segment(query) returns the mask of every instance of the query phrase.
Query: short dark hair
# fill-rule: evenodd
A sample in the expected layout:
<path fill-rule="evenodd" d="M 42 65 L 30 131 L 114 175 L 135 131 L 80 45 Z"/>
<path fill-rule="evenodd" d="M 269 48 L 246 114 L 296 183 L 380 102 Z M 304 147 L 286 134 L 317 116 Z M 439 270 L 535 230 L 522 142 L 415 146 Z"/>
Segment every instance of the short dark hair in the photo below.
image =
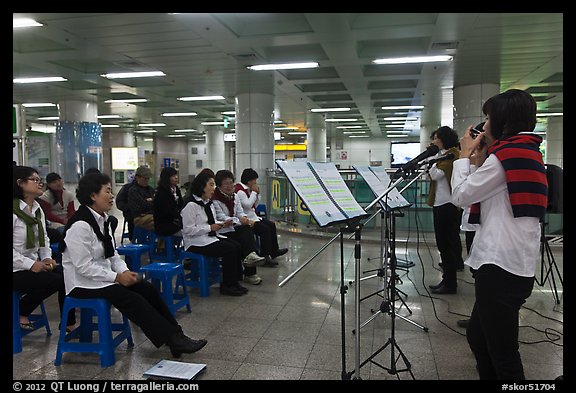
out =
<path fill-rule="evenodd" d="M 101 172 L 98 168 L 94 167 L 91 167 L 87 169 L 86 170 L 84 174 L 85 175 L 93 173 L 101 173 Z"/>
<path fill-rule="evenodd" d="M 254 169 L 250 168 L 247 168 L 243 170 L 241 177 L 241 183 L 246 184 L 250 181 L 259 178 L 258 174 Z"/>
<path fill-rule="evenodd" d="M 537 105 L 535 100 L 530 94 L 525 91 L 517 89 L 511 89 L 492 97 L 487 100 L 482 107 L 483 113 L 489 116 L 491 133 L 494 139 L 499 139 L 513 135 L 523 131 L 528 132 L 532 132 L 536 125 L 536 121 Z"/>
<path fill-rule="evenodd" d="M 209 173 L 208 171 L 202 171 L 194 178 L 190 186 L 190 192 L 198 197 L 202 197 L 203 192 L 205 187 L 209 180 L 214 178 L 214 175 Z"/>
<path fill-rule="evenodd" d="M 21 199 L 25 197 L 22 188 L 18 184 L 18 180 L 23 180 L 27 181 L 30 176 L 35 173 L 38 174 L 38 172 L 35 168 L 27 166 L 13 166 L 13 198 Z"/>
<path fill-rule="evenodd" d="M 441 126 L 431 134 L 431 140 L 435 136 L 440 139 L 445 149 L 448 149 L 452 147 L 457 146 L 459 142 L 459 138 L 457 133 L 451 128 L 447 126 Z"/>
<path fill-rule="evenodd" d="M 91 173 L 83 176 L 79 181 L 78 186 L 76 189 L 76 198 L 80 204 L 87 206 L 92 206 L 94 202 L 91 198 L 93 193 L 99 193 L 103 186 L 111 183 L 111 179 L 108 175 L 100 173 Z"/>
<path fill-rule="evenodd" d="M 233 182 L 235 179 L 234 175 L 231 171 L 227 170 L 220 170 L 216 172 L 215 179 L 216 186 L 220 186 L 224 180 L 230 178 Z"/>

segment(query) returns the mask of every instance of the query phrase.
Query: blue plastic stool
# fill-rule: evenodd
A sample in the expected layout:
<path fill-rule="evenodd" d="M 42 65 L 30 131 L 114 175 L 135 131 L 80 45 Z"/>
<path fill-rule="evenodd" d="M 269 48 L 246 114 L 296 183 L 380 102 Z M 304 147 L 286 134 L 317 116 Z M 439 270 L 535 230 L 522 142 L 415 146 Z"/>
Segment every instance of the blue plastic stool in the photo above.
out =
<path fill-rule="evenodd" d="M 147 244 L 125 244 L 120 246 L 116 247 L 118 254 L 125 256 L 125 261 L 131 271 L 139 272 L 141 268 L 141 257 L 143 253 L 149 253 L 151 247 Z"/>
<path fill-rule="evenodd" d="M 164 235 L 157 235 L 154 231 L 151 236 L 150 247 L 151 247 L 150 254 L 150 262 L 159 262 L 176 263 L 182 240 L 182 236 Z M 160 239 L 164 242 L 164 252 L 160 253 L 157 250 Z"/>
<path fill-rule="evenodd" d="M 159 290 L 173 316 L 180 307 L 186 306 L 188 312 L 191 312 L 190 303 L 186 286 L 183 266 L 176 263 L 172 263 L 154 262 L 141 268 L 141 271 L 146 273 L 146 278 L 151 280 L 152 284 Z M 177 285 L 173 288 L 173 278 L 176 277 Z M 182 285 L 182 294 L 178 289 Z"/>
<path fill-rule="evenodd" d="M 200 288 L 200 297 L 208 297 L 210 294 L 210 287 L 214 284 L 223 282 L 222 281 L 220 262 L 220 258 L 206 256 L 202 254 L 186 251 L 181 251 L 179 255 L 179 262 L 183 265 L 185 259 L 191 259 L 191 271 L 185 274 L 185 280 L 190 288 Z"/>
<path fill-rule="evenodd" d="M 55 362 L 54 366 L 60 366 L 62 362 L 62 354 L 65 352 L 94 352 L 99 354 L 100 358 L 101 367 L 105 368 L 115 364 L 115 348 L 126 339 L 129 347 L 133 347 L 134 343 L 132 338 L 130 325 L 127 317 L 122 315 L 123 323 L 112 323 L 111 318 L 111 305 L 109 301 L 102 298 L 86 299 L 82 299 L 66 296 L 63 308 L 61 326 L 66 326 L 66 317 L 71 309 L 78 308 L 81 310 L 80 325 L 70 333 L 66 333 L 66 329 L 61 329 L 59 339 Z M 92 337 L 93 331 L 98 331 L 99 342 L 94 343 Z M 79 338 L 80 342 L 72 342 L 69 340 Z M 121 332 L 113 338 L 113 331 Z M 93 323 L 93 316 L 97 317 L 98 321 Z"/>
<path fill-rule="evenodd" d="M 34 330 L 21 329 L 20 324 L 19 302 L 22 295 L 18 292 L 13 290 L 13 304 L 12 308 L 13 314 L 13 354 L 16 353 L 22 352 L 22 337 L 42 327 L 46 329 L 47 336 L 51 336 L 51 332 L 47 316 L 43 302 L 40 305 L 41 314 L 30 314 L 28 317 L 30 321 L 34 326 Z"/>

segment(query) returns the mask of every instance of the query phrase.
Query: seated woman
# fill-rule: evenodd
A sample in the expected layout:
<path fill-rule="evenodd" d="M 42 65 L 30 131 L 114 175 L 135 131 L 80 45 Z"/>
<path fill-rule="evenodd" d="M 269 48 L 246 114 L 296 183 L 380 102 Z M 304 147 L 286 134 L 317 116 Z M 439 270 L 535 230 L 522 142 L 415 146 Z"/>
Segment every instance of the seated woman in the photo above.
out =
<path fill-rule="evenodd" d="M 53 172 L 46 175 L 46 190 L 43 194 L 39 196 L 38 200 L 49 222 L 48 228 L 57 229 L 63 232 L 63 228 L 67 221 L 75 212 L 75 206 L 74 202 L 75 198 L 73 193 L 65 189 L 63 180 L 59 174 Z"/>
<path fill-rule="evenodd" d="M 241 206 L 248 219 L 254 221 L 253 229 L 255 234 L 260 236 L 261 242 L 261 246 L 260 255 L 265 256 L 266 260 L 265 266 L 275 266 L 279 264 L 274 259 L 289 252 L 287 248 L 279 248 L 276 227 L 274 222 L 261 218 L 256 214 L 255 209 L 260 200 L 260 190 L 257 183 L 258 175 L 256 171 L 251 168 L 246 168 L 241 175 L 241 183 L 236 184 L 235 188 L 235 192 L 239 200 Z"/>
<path fill-rule="evenodd" d="M 265 263 L 265 258 L 258 255 L 256 251 L 255 237 L 252 228 L 254 221 L 249 220 L 243 211 L 234 193 L 234 176 L 232 172 L 228 170 L 219 170 L 215 176 L 216 189 L 212 197 L 214 204 L 216 215 L 215 219 L 222 222 L 233 221 L 233 227 L 222 228 L 218 233 L 237 241 L 241 245 L 244 269 L 244 282 L 255 285 L 261 284 L 262 280 L 257 274 L 256 265 Z"/>
<path fill-rule="evenodd" d="M 61 243 L 62 261 L 67 295 L 82 299 L 101 298 L 106 299 L 130 320 L 141 328 L 156 348 L 167 345 L 174 357 L 180 357 L 182 353 L 193 353 L 205 346 L 207 341 L 203 339 L 197 340 L 191 339 L 184 334 L 181 327 L 175 319 L 157 289 L 149 281 L 139 280 L 136 272 L 131 272 L 124 261 L 115 250 L 113 238 L 109 234 L 108 212 L 113 206 L 113 197 L 110 177 L 105 174 L 94 173 L 83 176 L 80 180 L 76 192 L 77 197 L 81 205 L 66 226 L 64 239 Z"/>
<path fill-rule="evenodd" d="M 215 210 L 211 198 L 215 190 L 214 176 L 207 171 L 203 171 L 196 176 L 190 186 L 191 193 L 189 201 L 181 212 L 183 223 L 182 231 L 184 247 L 187 251 L 214 257 L 222 257 L 222 270 L 223 280 L 220 286 L 220 294 L 234 296 L 241 296 L 249 291 L 238 282 L 242 279 L 241 247 L 238 242 L 216 233 L 223 228 L 232 226 L 232 219 L 224 223 L 215 221 Z"/>
<path fill-rule="evenodd" d="M 60 311 L 63 305 L 65 293 L 64 280 L 62 269 L 51 256 L 50 242 L 46 230 L 44 213 L 39 204 L 35 199 L 43 193 L 41 179 L 38 173 L 34 168 L 26 166 L 14 166 L 13 172 L 13 290 L 19 292 L 22 296 L 20 300 L 20 326 L 25 329 L 34 329 L 28 317 L 42 302 L 57 291 Z M 68 329 L 72 329 L 75 324 L 75 314 L 73 310 L 68 314 L 67 325 Z"/>

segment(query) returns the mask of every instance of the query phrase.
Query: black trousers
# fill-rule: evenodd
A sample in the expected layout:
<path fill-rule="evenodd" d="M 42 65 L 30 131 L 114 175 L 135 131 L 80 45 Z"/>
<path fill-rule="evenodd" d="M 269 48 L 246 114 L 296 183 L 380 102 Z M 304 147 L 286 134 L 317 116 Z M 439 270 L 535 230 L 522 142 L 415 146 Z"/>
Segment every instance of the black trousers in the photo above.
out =
<path fill-rule="evenodd" d="M 533 287 L 534 277 L 523 277 L 512 274 L 493 264 L 483 264 L 475 273 L 475 291 L 476 299 L 467 329 L 467 339 L 470 347 L 476 359 L 480 380 L 524 380 L 525 376 L 521 359 L 518 349 L 519 311 L 521 306 L 530 295 Z"/>
<path fill-rule="evenodd" d="M 25 316 L 29 315 L 39 306 L 41 302 L 49 297 L 56 292 L 58 292 L 58 300 L 60 311 L 62 311 L 65 294 L 65 289 L 62 266 L 58 265 L 53 271 L 35 273 L 29 270 L 13 272 L 13 290 L 20 292 L 23 296 L 21 297 L 19 307 L 20 315 Z M 71 310 L 67 317 L 67 326 L 74 325 L 76 321 L 74 310 Z"/>
<path fill-rule="evenodd" d="M 223 284 L 227 286 L 232 286 L 238 283 L 238 281 L 242 280 L 243 274 L 241 247 L 239 243 L 234 240 L 226 238 L 226 239 L 219 238 L 219 240 L 205 246 L 190 246 L 187 251 L 201 254 L 213 257 L 222 257 L 222 266 Z"/>
<path fill-rule="evenodd" d="M 462 210 L 449 202 L 443 205 L 433 207 L 433 214 L 436 243 L 441 256 L 443 273 L 443 279 L 445 287 L 453 288 L 457 288 L 457 268 L 463 264 L 462 253 L 462 246 L 460 236 L 460 227 Z"/>
<path fill-rule="evenodd" d="M 240 225 L 234 227 L 235 231 L 224 233 L 223 235 L 239 243 L 241 248 L 241 258 L 244 259 L 247 255 L 256 250 L 256 247 L 254 233 L 251 227 L 247 225 Z M 256 274 L 257 270 L 256 267 L 244 267 L 244 275 L 249 276 Z"/>
<path fill-rule="evenodd" d="M 253 227 L 253 230 L 256 235 L 260 236 L 260 255 L 265 256 L 274 255 L 278 251 L 279 247 L 277 237 L 277 232 L 276 228 L 275 223 L 266 219 L 259 220 L 261 221 L 256 221 Z"/>
<path fill-rule="evenodd" d="M 119 284 L 115 284 L 102 288 L 95 289 L 75 288 L 68 294 L 73 297 L 85 299 L 98 298 L 105 298 L 131 321 L 141 328 L 145 335 L 157 348 L 167 343 L 170 337 L 179 331 L 179 325 L 171 313 L 160 293 L 149 281 L 142 280 L 131 286 L 125 287 Z"/>

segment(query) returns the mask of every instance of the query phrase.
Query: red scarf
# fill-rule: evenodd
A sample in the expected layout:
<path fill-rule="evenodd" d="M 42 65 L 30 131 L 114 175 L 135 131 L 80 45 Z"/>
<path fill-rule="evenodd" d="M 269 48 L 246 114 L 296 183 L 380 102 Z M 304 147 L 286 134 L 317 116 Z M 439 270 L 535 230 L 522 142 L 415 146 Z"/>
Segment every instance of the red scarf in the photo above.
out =
<path fill-rule="evenodd" d="M 227 195 L 221 192 L 219 188 L 216 188 L 214 194 L 213 192 L 212 200 L 217 200 L 225 204 L 228 209 L 229 213 L 228 216 L 233 218 L 234 214 L 234 193 L 230 196 Z"/>
<path fill-rule="evenodd" d="M 244 187 L 241 183 L 237 183 L 234 189 L 235 193 L 241 191 L 243 191 L 247 196 L 249 198 L 251 193 L 250 189 Z M 256 209 L 256 201 L 252 207 L 255 209 Z"/>
<path fill-rule="evenodd" d="M 547 207 L 548 184 L 546 177 L 546 172 L 539 146 L 542 141 L 540 136 L 533 134 L 517 134 L 508 138 L 496 141 L 488 148 L 488 154 L 494 154 L 500 161 L 505 171 L 508 191 L 514 217 L 534 217 L 543 218 Z M 468 222 L 473 224 L 480 223 L 480 203 L 476 203 L 471 206 Z"/>

